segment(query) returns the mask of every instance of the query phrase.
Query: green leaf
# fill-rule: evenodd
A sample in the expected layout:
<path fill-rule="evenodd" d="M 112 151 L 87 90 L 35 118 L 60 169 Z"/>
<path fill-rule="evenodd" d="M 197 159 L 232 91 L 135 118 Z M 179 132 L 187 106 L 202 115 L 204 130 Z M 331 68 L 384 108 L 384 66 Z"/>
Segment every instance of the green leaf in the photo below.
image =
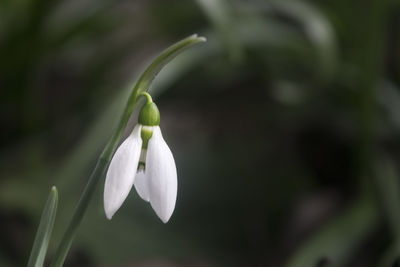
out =
<path fill-rule="evenodd" d="M 39 267 L 43 266 L 53 227 L 56 215 L 58 200 L 58 193 L 56 187 L 52 186 L 51 190 L 42 214 L 39 226 L 36 234 L 33 246 L 28 263 L 28 267 Z"/>

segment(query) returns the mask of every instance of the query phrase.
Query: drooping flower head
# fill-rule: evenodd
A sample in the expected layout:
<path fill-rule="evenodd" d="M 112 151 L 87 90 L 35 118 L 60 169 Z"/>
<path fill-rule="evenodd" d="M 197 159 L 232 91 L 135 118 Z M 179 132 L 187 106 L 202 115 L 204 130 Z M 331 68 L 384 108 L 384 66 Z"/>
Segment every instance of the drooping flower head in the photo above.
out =
<path fill-rule="evenodd" d="M 159 126 L 160 120 L 159 110 L 149 94 L 143 93 L 147 101 L 142 108 L 139 114 L 139 122 L 134 128 L 131 134 L 118 148 L 111 161 L 106 177 L 104 193 L 104 207 L 107 218 L 110 219 L 121 206 L 130 192 L 133 185 L 141 198 L 150 203 L 152 207 L 160 219 L 165 223 L 169 220 L 174 210 L 177 192 L 177 175 L 176 168 L 173 156 L 168 146 L 164 140 Z"/>

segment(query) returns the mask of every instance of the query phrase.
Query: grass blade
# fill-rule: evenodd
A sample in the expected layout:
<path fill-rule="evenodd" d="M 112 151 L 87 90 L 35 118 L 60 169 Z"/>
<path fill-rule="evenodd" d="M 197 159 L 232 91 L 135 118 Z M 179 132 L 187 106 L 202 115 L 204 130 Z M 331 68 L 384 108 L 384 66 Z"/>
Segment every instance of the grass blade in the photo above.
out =
<path fill-rule="evenodd" d="M 54 223 L 56 215 L 58 200 L 58 193 L 56 187 L 52 186 L 51 190 L 44 209 L 41 218 L 40 222 L 35 238 L 31 253 L 29 259 L 28 263 L 28 267 L 39 267 L 43 266 L 48 246 L 53 228 Z"/>

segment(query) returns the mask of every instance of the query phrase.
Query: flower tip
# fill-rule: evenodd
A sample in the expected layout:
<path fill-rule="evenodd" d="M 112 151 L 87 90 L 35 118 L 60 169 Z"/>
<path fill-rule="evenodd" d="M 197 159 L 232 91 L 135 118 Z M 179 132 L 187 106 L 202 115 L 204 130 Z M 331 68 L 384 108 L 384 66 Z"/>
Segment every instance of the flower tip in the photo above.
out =
<path fill-rule="evenodd" d="M 152 207 L 156 214 L 163 223 L 166 224 L 170 219 L 173 213 L 173 210 L 168 211 L 163 209 L 157 208 L 150 200 L 150 203 Z"/>
<path fill-rule="evenodd" d="M 112 207 L 111 208 L 111 204 L 110 206 L 109 203 L 104 202 L 104 209 L 106 217 L 109 220 L 111 220 L 114 215 L 118 209 L 116 209 Z"/>
<path fill-rule="evenodd" d="M 154 205 L 153 206 L 150 200 L 151 207 L 152 206 L 154 211 L 155 211 L 156 214 L 163 223 L 166 224 L 169 220 L 172 215 L 172 213 L 170 214 L 167 213 L 155 208 Z"/>
<path fill-rule="evenodd" d="M 163 217 L 159 216 L 159 217 L 164 224 L 166 224 L 169 220 L 171 216 L 167 217 Z"/>
<path fill-rule="evenodd" d="M 111 220 L 114 214 L 114 212 L 110 212 L 106 211 L 105 214 L 106 212 L 106 216 L 108 220 Z"/>

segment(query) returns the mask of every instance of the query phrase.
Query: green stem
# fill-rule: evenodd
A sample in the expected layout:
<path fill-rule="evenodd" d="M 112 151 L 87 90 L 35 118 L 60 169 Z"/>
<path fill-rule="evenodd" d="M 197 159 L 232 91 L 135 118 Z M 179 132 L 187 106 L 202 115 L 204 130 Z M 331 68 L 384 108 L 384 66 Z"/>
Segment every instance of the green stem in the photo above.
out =
<path fill-rule="evenodd" d="M 144 72 L 140 77 L 128 99 L 127 105 L 122 116 L 119 124 L 117 128 L 103 152 L 101 156 L 102 157 L 110 160 L 116 149 L 118 145 L 119 141 L 123 134 L 126 125 L 133 111 L 137 105 L 137 97 L 141 92 L 148 91 L 152 82 L 156 76 L 166 64 L 187 48 L 192 46 L 200 42 L 204 42 L 207 40 L 203 37 L 198 37 L 197 35 L 193 35 L 180 41 L 171 46 L 162 52 L 150 65 Z"/>
<path fill-rule="evenodd" d="M 148 91 L 152 82 L 156 76 L 166 64 L 178 55 L 184 50 L 200 42 L 207 40 L 203 37 L 199 37 L 196 35 L 192 35 L 176 43 L 165 50 L 153 61 L 140 77 L 128 99 L 126 107 L 121 117 L 119 124 L 99 158 L 97 163 L 81 196 L 70 222 L 57 250 L 53 261 L 51 265 L 53 267 L 62 267 L 77 230 L 83 218 L 98 183 L 104 175 L 123 134 L 127 123 L 138 103 L 138 95 L 143 92 Z"/>
<path fill-rule="evenodd" d="M 153 103 L 153 101 L 151 95 L 146 92 L 141 92 L 143 93 L 138 94 L 138 97 L 142 96 L 146 98 L 147 104 Z"/>

